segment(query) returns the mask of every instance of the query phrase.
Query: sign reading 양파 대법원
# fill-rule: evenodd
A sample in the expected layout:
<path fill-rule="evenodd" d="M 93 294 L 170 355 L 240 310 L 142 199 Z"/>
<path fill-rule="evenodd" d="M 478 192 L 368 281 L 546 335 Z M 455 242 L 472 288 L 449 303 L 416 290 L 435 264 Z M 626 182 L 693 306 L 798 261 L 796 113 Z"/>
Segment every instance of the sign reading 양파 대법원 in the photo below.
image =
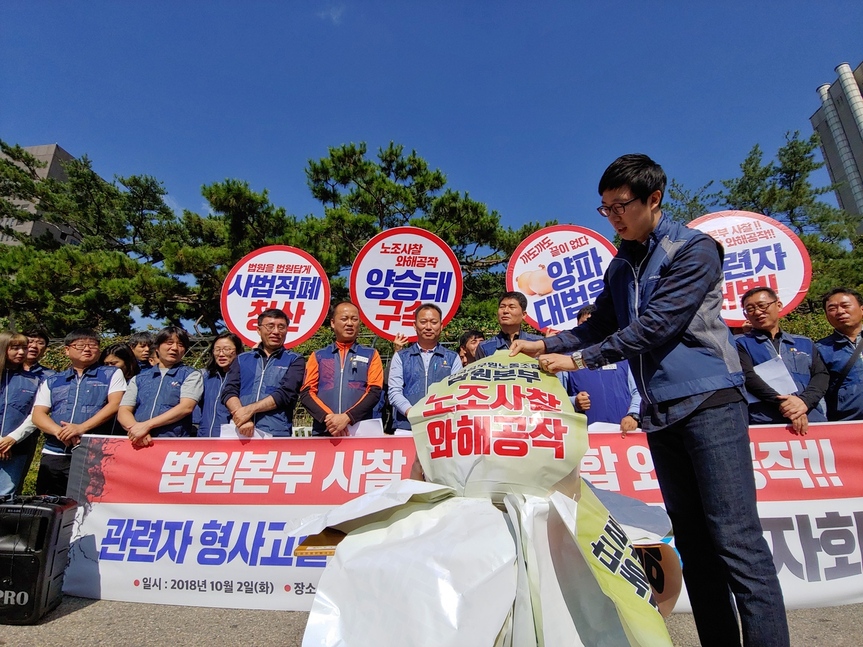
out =
<path fill-rule="evenodd" d="M 558 225 L 539 230 L 524 240 L 511 257 L 506 274 L 507 290 L 523 292 L 529 302 L 525 320 L 540 332 L 550 328 L 558 330 L 570 329 L 577 325 L 577 312 L 596 298 L 602 290 L 604 273 L 616 252 L 614 245 L 595 231 L 575 225 Z"/>
<path fill-rule="evenodd" d="M 242 258 L 229 272 L 221 290 L 221 311 L 228 329 L 239 336 L 247 346 L 254 346 L 260 341 L 257 331 L 257 317 L 267 309 L 278 309 L 285 312 L 290 322 L 285 343 L 285 348 L 291 348 L 310 338 L 318 329 L 326 317 L 330 299 L 330 288 L 327 276 L 319 262 L 305 251 L 289 246 L 274 245 L 258 249 Z"/>
<path fill-rule="evenodd" d="M 426 230 L 416 227 L 395 227 L 376 235 L 360 251 L 352 267 L 350 277 L 350 289 L 352 297 L 359 310 L 362 320 L 376 335 L 392 341 L 397 334 L 404 334 L 412 341 L 417 338 L 413 327 L 415 310 L 423 303 L 433 303 L 442 310 L 442 325 L 446 325 L 454 316 L 460 303 L 462 291 L 462 278 L 460 266 L 454 253 L 444 241 Z"/>
<path fill-rule="evenodd" d="M 811 263 L 808 252 L 800 239 L 786 226 L 764 215 L 743 211 L 723 211 L 705 215 L 692 221 L 689 226 L 707 234 L 722 244 L 724 249 L 723 273 L 724 277 L 722 316 L 729 326 L 742 326 L 746 320 L 739 300 L 745 292 L 754 287 L 769 287 L 775 291 L 783 305 L 779 316 L 784 316 L 793 310 L 804 298 L 809 287 L 811 278 Z"/>

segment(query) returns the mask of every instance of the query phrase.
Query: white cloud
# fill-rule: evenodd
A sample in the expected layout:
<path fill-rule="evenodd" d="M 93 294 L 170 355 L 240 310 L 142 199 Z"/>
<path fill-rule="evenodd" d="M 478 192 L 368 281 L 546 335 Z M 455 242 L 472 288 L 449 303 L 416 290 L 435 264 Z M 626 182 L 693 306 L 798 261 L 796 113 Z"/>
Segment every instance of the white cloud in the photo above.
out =
<path fill-rule="evenodd" d="M 318 17 L 325 20 L 330 20 L 335 25 L 339 25 L 346 8 L 344 4 L 330 6 L 330 7 L 325 10 L 318 13 Z"/>

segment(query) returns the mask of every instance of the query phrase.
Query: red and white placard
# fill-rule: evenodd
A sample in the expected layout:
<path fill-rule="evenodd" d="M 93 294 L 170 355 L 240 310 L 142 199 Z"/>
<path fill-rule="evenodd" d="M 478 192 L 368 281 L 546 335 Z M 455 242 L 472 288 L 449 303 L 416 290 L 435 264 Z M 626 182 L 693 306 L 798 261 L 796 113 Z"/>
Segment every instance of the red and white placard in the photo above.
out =
<path fill-rule="evenodd" d="M 307 340 L 315 333 L 326 318 L 330 301 L 330 288 L 328 278 L 319 262 L 307 252 L 290 246 L 275 245 L 258 249 L 242 258 L 229 272 L 221 290 L 221 311 L 228 329 L 239 336 L 247 346 L 253 346 L 260 342 L 257 330 L 257 318 L 266 309 L 279 309 L 285 312 L 290 320 L 285 345 L 288 349 Z"/>
<path fill-rule="evenodd" d="M 397 227 L 385 231 L 375 236 L 362 248 L 352 267 L 350 277 L 350 290 L 354 302 L 358 307 L 362 321 L 378 336 L 392 341 L 397 334 L 403 334 L 413 341 L 417 338 L 413 327 L 415 310 L 423 303 L 433 303 L 442 309 L 442 325 L 449 322 L 458 310 L 462 293 L 462 276 L 459 263 L 451 248 L 440 238 L 424 229 L 416 227 Z"/>
<path fill-rule="evenodd" d="M 780 312 L 781 317 L 792 311 L 804 298 L 809 287 L 811 278 L 811 261 L 807 250 L 796 234 L 780 222 L 760 214 L 743 211 L 722 211 L 705 215 L 692 221 L 689 226 L 708 234 L 723 245 L 725 254 L 723 266 L 724 278 L 724 298 L 722 314 L 728 326 L 741 326 L 746 322 L 739 299 L 748 290 L 757 286 L 771 287 L 777 294 L 783 306 Z"/>
<path fill-rule="evenodd" d="M 524 240 L 510 259 L 506 275 L 507 290 L 522 292 L 527 297 L 528 305 L 525 320 L 540 332 L 550 328 L 557 330 L 571 329 L 577 325 L 576 316 L 579 310 L 595 300 L 603 288 L 603 274 L 617 251 L 613 244 L 595 231 L 575 225 L 558 225 L 539 230 Z"/>

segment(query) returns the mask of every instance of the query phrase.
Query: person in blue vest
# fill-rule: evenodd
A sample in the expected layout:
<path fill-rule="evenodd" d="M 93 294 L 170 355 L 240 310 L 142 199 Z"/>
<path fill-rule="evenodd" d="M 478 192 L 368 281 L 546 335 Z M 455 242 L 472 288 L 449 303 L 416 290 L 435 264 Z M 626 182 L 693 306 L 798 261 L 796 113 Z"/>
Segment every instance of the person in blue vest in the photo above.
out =
<path fill-rule="evenodd" d="M 808 422 L 823 422 L 827 420 L 823 410 L 822 399 L 829 385 L 829 373 L 813 341 L 805 336 L 793 335 L 780 329 L 781 302 L 773 288 L 759 286 L 750 289 L 741 296 L 741 304 L 745 316 L 752 326 L 751 331 L 736 337 L 741 366 L 744 372 L 746 389 L 750 396 L 749 409 L 749 424 L 788 424 L 793 434 L 804 435 L 808 432 Z M 791 385 L 778 382 L 767 373 L 767 368 L 780 361 L 793 381 L 795 389 L 791 391 Z"/>
<path fill-rule="evenodd" d="M 301 402 L 313 418 L 313 436 L 344 436 L 350 433 L 349 427 L 361 421 L 373 419 L 383 386 L 383 366 L 378 350 L 357 343 L 360 330 L 359 309 L 352 302 L 340 302 L 333 308 L 330 324 L 335 334 L 335 342 L 311 354 L 308 359 L 301 394 Z"/>
<path fill-rule="evenodd" d="M 388 388 L 388 397 L 394 413 L 394 429 L 411 430 L 407 416 L 410 408 L 426 395 L 430 386 L 454 374 L 462 368 L 462 363 L 457 353 L 442 346 L 440 342 L 442 331 L 442 310 L 436 305 L 429 302 L 420 306 L 415 312 L 414 328 L 417 334 L 417 341 L 394 355 L 389 369 Z"/>
<path fill-rule="evenodd" d="M 200 406 L 200 416 L 197 437 L 220 437 L 221 426 L 231 423 L 231 414 L 221 400 L 227 373 L 243 349 L 242 342 L 238 336 L 231 332 L 226 331 L 217 336 L 211 344 L 208 353 L 210 358 L 206 367 L 203 371 L 203 394 Z"/>
<path fill-rule="evenodd" d="M 28 339 L 27 353 L 23 365 L 24 369 L 39 377 L 41 381 L 57 372 L 44 366 L 40 362 L 47 351 L 50 339 L 45 329 L 40 327 L 35 327 L 27 330 L 23 333 Z"/>
<path fill-rule="evenodd" d="M 153 334 L 148 331 L 135 332 L 128 338 L 127 343 L 132 350 L 141 371 L 147 370 L 152 367 L 155 359 L 153 349 L 155 348 Z"/>
<path fill-rule="evenodd" d="M 131 379 L 120 404 L 117 420 L 134 446 L 148 446 L 156 437 L 190 437 L 194 429 L 192 422 L 192 413 L 202 394 L 202 378 L 200 372 L 182 362 L 189 346 L 188 332 L 178 326 L 168 326 L 157 333 L 154 342 L 157 360 L 151 369 L 143 371 Z"/>
<path fill-rule="evenodd" d="M 239 434 L 251 437 L 257 432 L 264 436 L 289 437 L 293 435 L 293 416 L 304 374 L 305 360 L 298 354 L 284 348 L 288 330 L 289 320 L 284 311 L 277 309 L 267 309 L 258 316 L 257 325 L 261 343 L 252 350 L 241 354 L 228 370 L 222 392 L 222 401 L 230 413 Z"/>
<path fill-rule="evenodd" d="M 860 350 L 863 343 L 861 336 L 863 329 L 863 296 L 855 290 L 845 287 L 837 287 L 829 292 L 821 299 L 827 320 L 834 329 L 833 333 L 817 342 L 816 346 L 822 357 L 830 375 L 830 382 L 825 399 L 827 407 L 827 418 L 831 421 L 854 420 L 863 420 L 863 361 Z"/>
<path fill-rule="evenodd" d="M 36 326 L 22 332 L 28 338 L 27 352 L 22 368 L 38 378 L 40 383 L 57 372 L 52 369 L 48 368 L 41 364 L 41 360 L 47 351 L 50 339 L 45 327 Z M 16 494 L 21 494 L 27 470 L 32 462 L 36 452 L 39 436 L 39 431 L 32 422 L 32 418 L 28 416 L 27 420 L 17 429 L 12 432 L 10 437 L 14 437 L 17 441 L 16 452 L 26 453 L 25 463 L 27 467 L 19 482 Z"/>
<path fill-rule="evenodd" d="M 114 367 L 99 365 L 99 335 L 91 329 L 78 329 L 66 335 L 64 342 L 65 352 L 71 364 L 70 368 L 47 378 L 40 386 L 33 407 L 32 422 L 46 435 L 36 482 L 36 493 L 65 496 L 72 451 L 78 444 L 82 435 L 89 433 L 110 435 L 114 428 L 119 405 L 126 388 L 126 382 L 121 371 Z"/>
<path fill-rule="evenodd" d="M 517 291 L 512 291 L 501 294 L 497 314 L 500 331 L 497 335 L 480 343 L 476 348 L 475 357 L 479 359 L 491 355 L 498 350 L 510 348 L 513 341 L 518 340 L 534 341 L 543 339 L 538 335 L 522 331 L 522 326 L 528 305 L 526 296 L 522 293 Z"/>
<path fill-rule="evenodd" d="M 787 647 L 790 643 L 782 590 L 758 514 L 743 374 L 733 338 L 722 317 L 723 293 L 723 248 L 714 239 L 663 214 L 661 207 L 667 179 L 663 169 L 645 154 L 622 155 L 606 169 L 598 185 L 601 203 L 598 209 L 622 241 L 604 276 L 604 288 L 595 301 L 596 312 L 580 326 L 541 341 L 516 340 L 509 351 L 538 357 L 541 369 L 548 371 L 599 369 L 609 363 L 628 359 L 642 399 L 642 419 L 664 503 L 671 521 L 700 641 L 702 645 L 740 645 L 741 633 L 746 647 Z"/>
<path fill-rule="evenodd" d="M 0 334 L 0 496 L 14 494 L 30 463 L 28 447 L 23 447 L 12 433 L 26 421 L 30 413 L 40 382 L 39 377 L 24 370 L 23 365 L 27 353 L 28 339 L 22 334 L 3 330 Z"/>

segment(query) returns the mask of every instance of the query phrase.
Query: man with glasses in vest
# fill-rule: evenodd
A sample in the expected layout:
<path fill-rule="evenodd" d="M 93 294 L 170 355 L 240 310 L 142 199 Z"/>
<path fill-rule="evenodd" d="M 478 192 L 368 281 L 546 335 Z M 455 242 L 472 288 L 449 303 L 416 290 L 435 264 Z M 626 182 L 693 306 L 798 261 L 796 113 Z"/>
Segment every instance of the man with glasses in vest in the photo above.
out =
<path fill-rule="evenodd" d="M 72 451 L 85 433 L 109 434 L 113 432 L 119 405 L 126 388 L 126 382 L 121 371 L 114 366 L 97 366 L 100 355 L 98 333 L 89 329 L 79 329 L 68 334 L 64 340 L 65 352 L 72 366 L 68 369 L 49 377 L 41 384 L 33 405 L 32 423 L 44 432 L 45 438 L 36 485 L 36 494 L 66 495 Z"/>
<path fill-rule="evenodd" d="M 750 396 L 749 413 L 749 424 L 785 424 L 790 426 L 792 433 L 803 436 L 808 432 L 808 422 L 824 422 L 828 419 L 819 407 L 829 384 L 829 373 L 812 340 L 807 337 L 794 335 L 781 330 L 779 314 L 783 305 L 772 288 L 759 286 L 746 291 L 740 299 L 746 320 L 752 324 L 752 330 L 736 338 L 741 365 L 744 372 L 746 389 Z M 779 380 L 769 377 L 778 374 Z M 775 368 L 769 371 L 772 362 Z"/>
<path fill-rule="evenodd" d="M 284 347 L 289 323 L 288 316 L 280 309 L 267 309 L 258 316 L 257 324 L 261 342 L 253 350 L 240 354 L 227 372 L 222 393 L 222 401 L 228 410 L 239 434 L 250 437 L 257 431 L 266 436 L 289 437 L 293 435 L 293 416 L 305 367 L 305 359 Z"/>

